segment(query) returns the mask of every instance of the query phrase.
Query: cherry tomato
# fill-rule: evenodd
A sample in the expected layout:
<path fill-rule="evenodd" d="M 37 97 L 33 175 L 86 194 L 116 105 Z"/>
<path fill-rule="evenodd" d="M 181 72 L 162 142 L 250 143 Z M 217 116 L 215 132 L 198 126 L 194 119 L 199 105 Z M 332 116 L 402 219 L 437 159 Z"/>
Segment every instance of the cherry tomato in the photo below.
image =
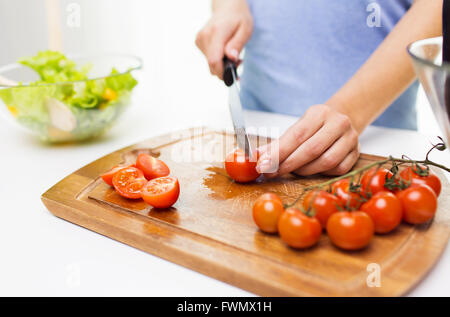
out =
<path fill-rule="evenodd" d="M 362 202 L 362 197 L 358 193 L 350 191 L 350 179 L 342 179 L 332 184 L 332 194 L 336 195 L 340 202 L 341 207 L 346 208 L 353 209 L 351 210 L 358 209 Z"/>
<path fill-rule="evenodd" d="M 396 195 L 402 203 L 403 211 L 403 220 L 408 223 L 413 224 L 419 224 L 424 223 L 432 219 L 436 211 L 437 207 L 437 197 L 435 193 L 429 185 L 419 184 L 410 187 L 397 193 Z"/>
<path fill-rule="evenodd" d="M 400 201 L 393 193 L 386 191 L 380 191 L 373 196 L 369 201 L 365 203 L 361 206 L 360 210 L 366 212 L 372 219 L 374 223 L 375 228 L 375 232 L 382 234 L 387 233 L 395 229 L 401 222 L 403 213 L 402 209 L 402 205 Z"/>
<path fill-rule="evenodd" d="M 390 178 L 394 174 L 386 168 L 382 168 L 376 169 L 377 168 L 372 168 L 365 173 L 361 179 L 361 190 L 364 197 L 369 192 L 372 196 L 381 191 L 387 191 L 384 186 L 385 185 L 386 175 Z"/>
<path fill-rule="evenodd" d="M 149 180 L 160 177 L 168 176 L 170 173 L 168 166 L 164 162 L 145 153 L 142 153 L 138 155 L 136 162 L 136 167 L 143 171 L 145 178 Z"/>
<path fill-rule="evenodd" d="M 141 192 L 143 200 L 152 206 L 156 208 L 163 209 L 171 207 L 177 200 L 179 196 L 180 190 L 179 182 L 177 178 L 172 176 L 168 176 L 164 177 L 156 178 L 151 180 L 142 188 Z"/>
<path fill-rule="evenodd" d="M 281 239 L 291 247 L 301 249 L 310 247 L 316 244 L 321 236 L 322 228 L 319 222 L 316 218 L 306 216 L 300 210 L 293 208 L 289 208 L 279 217 L 278 229 Z"/>
<path fill-rule="evenodd" d="M 318 191 L 311 191 L 307 193 L 303 201 L 302 205 L 305 210 L 309 210 L 311 207 L 314 213 L 315 211 L 315 218 L 317 218 L 324 229 L 326 228 L 326 224 L 330 215 L 334 213 L 339 211 L 338 206 L 340 206 L 340 202 L 338 198 L 334 195 L 322 190 Z"/>
<path fill-rule="evenodd" d="M 256 170 L 257 161 L 252 161 L 246 156 L 243 150 L 237 149 L 227 155 L 225 162 L 225 168 L 228 174 L 231 178 L 237 182 L 242 183 L 252 182 L 257 179 L 260 175 Z"/>
<path fill-rule="evenodd" d="M 265 193 L 260 196 L 259 196 L 257 200 L 276 200 L 283 204 L 282 200 L 281 199 L 277 194 L 268 192 L 270 193 Z"/>
<path fill-rule="evenodd" d="M 345 250 L 358 250 L 367 246 L 370 242 L 374 234 L 374 224 L 370 216 L 361 211 L 355 211 L 351 212 L 345 211 L 343 212 L 338 212 L 331 215 L 327 224 L 327 233 L 332 243 L 338 247 Z"/>
<path fill-rule="evenodd" d="M 430 170 L 429 171 L 427 176 L 421 176 L 417 174 L 417 167 L 412 168 L 408 167 L 400 172 L 400 176 L 407 182 L 411 181 L 411 185 L 423 184 L 427 185 L 432 188 L 436 195 L 437 196 L 439 196 L 441 191 L 441 182 L 439 178 L 435 173 Z"/>
<path fill-rule="evenodd" d="M 140 199 L 141 197 L 140 192 L 142 188 L 147 182 L 142 171 L 134 167 L 128 167 L 120 170 L 114 174 L 112 181 L 114 187 L 119 194 L 124 197 L 130 199 Z"/>
<path fill-rule="evenodd" d="M 102 98 L 109 101 L 118 99 L 117 98 L 117 94 L 116 91 L 115 91 L 110 88 L 106 88 L 103 93 L 102 96 Z"/>
<path fill-rule="evenodd" d="M 112 180 L 115 173 L 124 168 L 131 167 L 135 167 L 134 163 L 129 165 L 118 165 L 114 167 L 110 170 L 106 172 L 101 175 L 102 178 L 105 183 L 111 186 L 113 186 Z"/>
<path fill-rule="evenodd" d="M 284 211 L 284 208 L 280 198 L 274 194 L 268 193 L 260 196 L 255 202 L 253 209 L 253 218 L 255 223 L 259 228 L 261 230 L 268 233 L 274 233 L 278 232 L 278 222 L 279 218 Z"/>

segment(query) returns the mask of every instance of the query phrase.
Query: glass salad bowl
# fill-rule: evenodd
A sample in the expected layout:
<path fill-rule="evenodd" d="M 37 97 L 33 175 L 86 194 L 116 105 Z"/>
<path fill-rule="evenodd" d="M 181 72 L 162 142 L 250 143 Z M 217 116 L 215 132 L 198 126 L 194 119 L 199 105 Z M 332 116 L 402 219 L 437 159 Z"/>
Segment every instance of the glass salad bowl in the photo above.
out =
<path fill-rule="evenodd" d="M 450 63 L 446 63 L 442 61 L 442 37 L 437 37 L 416 41 L 408 46 L 408 51 L 412 59 L 415 70 L 419 80 L 423 86 L 424 90 L 431 105 L 433 111 L 444 137 L 446 144 L 450 146 Z"/>
<path fill-rule="evenodd" d="M 136 70 L 142 68 L 142 61 L 137 57 L 125 55 L 106 55 L 68 59 L 62 53 L 47 51 L 40 53 L 34 57 L 22 59 L 17 63 L 0 67 L 0 113 L 8 120 L 14 121 L 39 136 L 41 140 L 52 143 L 83 141 L 100 135 L 109 129 L 120 116 L 130 103 L 130 98 L 133 90 L 137 83 L 132 74 Z"/>

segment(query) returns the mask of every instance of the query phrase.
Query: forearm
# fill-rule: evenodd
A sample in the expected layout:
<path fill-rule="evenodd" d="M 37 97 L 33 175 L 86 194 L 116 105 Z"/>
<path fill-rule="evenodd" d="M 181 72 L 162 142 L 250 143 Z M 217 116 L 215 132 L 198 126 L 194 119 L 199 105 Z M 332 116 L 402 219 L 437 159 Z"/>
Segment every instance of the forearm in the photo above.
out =
<path fill-rule="evenodd" d="M 220 6 L 224 4 L 224 0 L 212 0 L 212 11 L 215 12 L 219 7 L 220 9 Z"/>
<path fill-rule="evenodd" d="M 412 42 L 421 39 L 440 35 L 442 31 L 441 17 L 443 0 L 417 0 L 414 4 L 377 49 L 366 62 L 340 90 L 325 103 L 349 117 L 355 129 L 360 133 L 382 113 L 412 82 L 415 77 L 413 68 L 406 50 L 407 45 Z"/>
<path fill-rule="evenodd" d="M 246 0 L 212 0 L 212 12 L 215 13 L 216 11 L 221 9 L 227 6 L 232 6 L 236 4 L 237 3 L 239 4 L 243 2 L 246 2 Z"/>

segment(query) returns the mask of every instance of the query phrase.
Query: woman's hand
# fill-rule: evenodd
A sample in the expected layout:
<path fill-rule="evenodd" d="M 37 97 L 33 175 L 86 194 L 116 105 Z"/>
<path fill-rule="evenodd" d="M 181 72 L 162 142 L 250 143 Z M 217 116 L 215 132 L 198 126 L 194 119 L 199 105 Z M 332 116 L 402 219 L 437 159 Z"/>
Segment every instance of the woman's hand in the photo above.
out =
<path fill-rule="evenodd" d="M 235 62 L 239 62 L 239 55 L 244 46 L 251 36 L 253 29 L 253 19 L 249 8 L 247 4 L 246 0 L 215 0 L 213 3 L 213 15 L 209 21 L 197 35 L 196 40 L 196 44 L 206 57 L 208 62 L 211 74 L 215 75 L 222 79 L 223 69 L 223 56 L 225 55 Z"/>
<path fill-rule="evenodd" d="M 359 148 L 358 135 L 353 127 L 350 118 L 326 105 L 316 105 L 308 109 L 306 113 L 277 140 L 267 146 L 260 149 L 261 154 L 257 167 L 258 172 L 265 173 L 268 178 L 292 172 L 304 176 L 320 173 L 331 175 L 339 175 L 344 174 L 352 168 L 359 157 Z"/>

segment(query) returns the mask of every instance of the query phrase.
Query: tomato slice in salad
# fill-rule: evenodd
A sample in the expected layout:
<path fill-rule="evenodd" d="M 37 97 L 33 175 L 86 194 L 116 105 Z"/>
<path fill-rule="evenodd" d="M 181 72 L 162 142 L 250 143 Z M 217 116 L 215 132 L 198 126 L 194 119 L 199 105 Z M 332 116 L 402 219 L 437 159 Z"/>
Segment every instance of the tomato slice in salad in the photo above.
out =
<path fill-rule="evenodd" d="M 142 153 L 138 155 L 136 162 L 136 167 L 141 170 L 142 170 L 144 174 L 146 179 L 149 180 L 160 177 L 168 176 L 170 174 L 170 170 L 168 166 L 162 161 L 146 153 Z"/>
<path fill-rule="evenodd" d="M 112 179 L 113 186 L 120 195 L 126 198 L 131 199 L 141 199 L 141 189 L 145 186 L 147 182 L 142 171 L 134 167 L 127 167 L 122 169 L 121 169 L 115 173 Z"/>
<path fill-rule="evenodd" d="M 177 200 L 179 196 L 180 190 L 179 182 L 177 178 L 172 176 L 168 176 L 164 177 L 156 178 L 151 180 L 142 188 L 141 193 L 143 200 L 152 206 L 159 209 L 163 209 L 171 207 Z"/>
<path fill-rule="evenodd" d="M 135 164 L 130 164 L 128 165 L 118 165 L 106 172 L 101 175 L 102 178 L 105 183 L 111 186 L 113 186 L 112 180 L 114 175 L 119 171 L 124 168 L 131 167 L 135 167 Z"/>

